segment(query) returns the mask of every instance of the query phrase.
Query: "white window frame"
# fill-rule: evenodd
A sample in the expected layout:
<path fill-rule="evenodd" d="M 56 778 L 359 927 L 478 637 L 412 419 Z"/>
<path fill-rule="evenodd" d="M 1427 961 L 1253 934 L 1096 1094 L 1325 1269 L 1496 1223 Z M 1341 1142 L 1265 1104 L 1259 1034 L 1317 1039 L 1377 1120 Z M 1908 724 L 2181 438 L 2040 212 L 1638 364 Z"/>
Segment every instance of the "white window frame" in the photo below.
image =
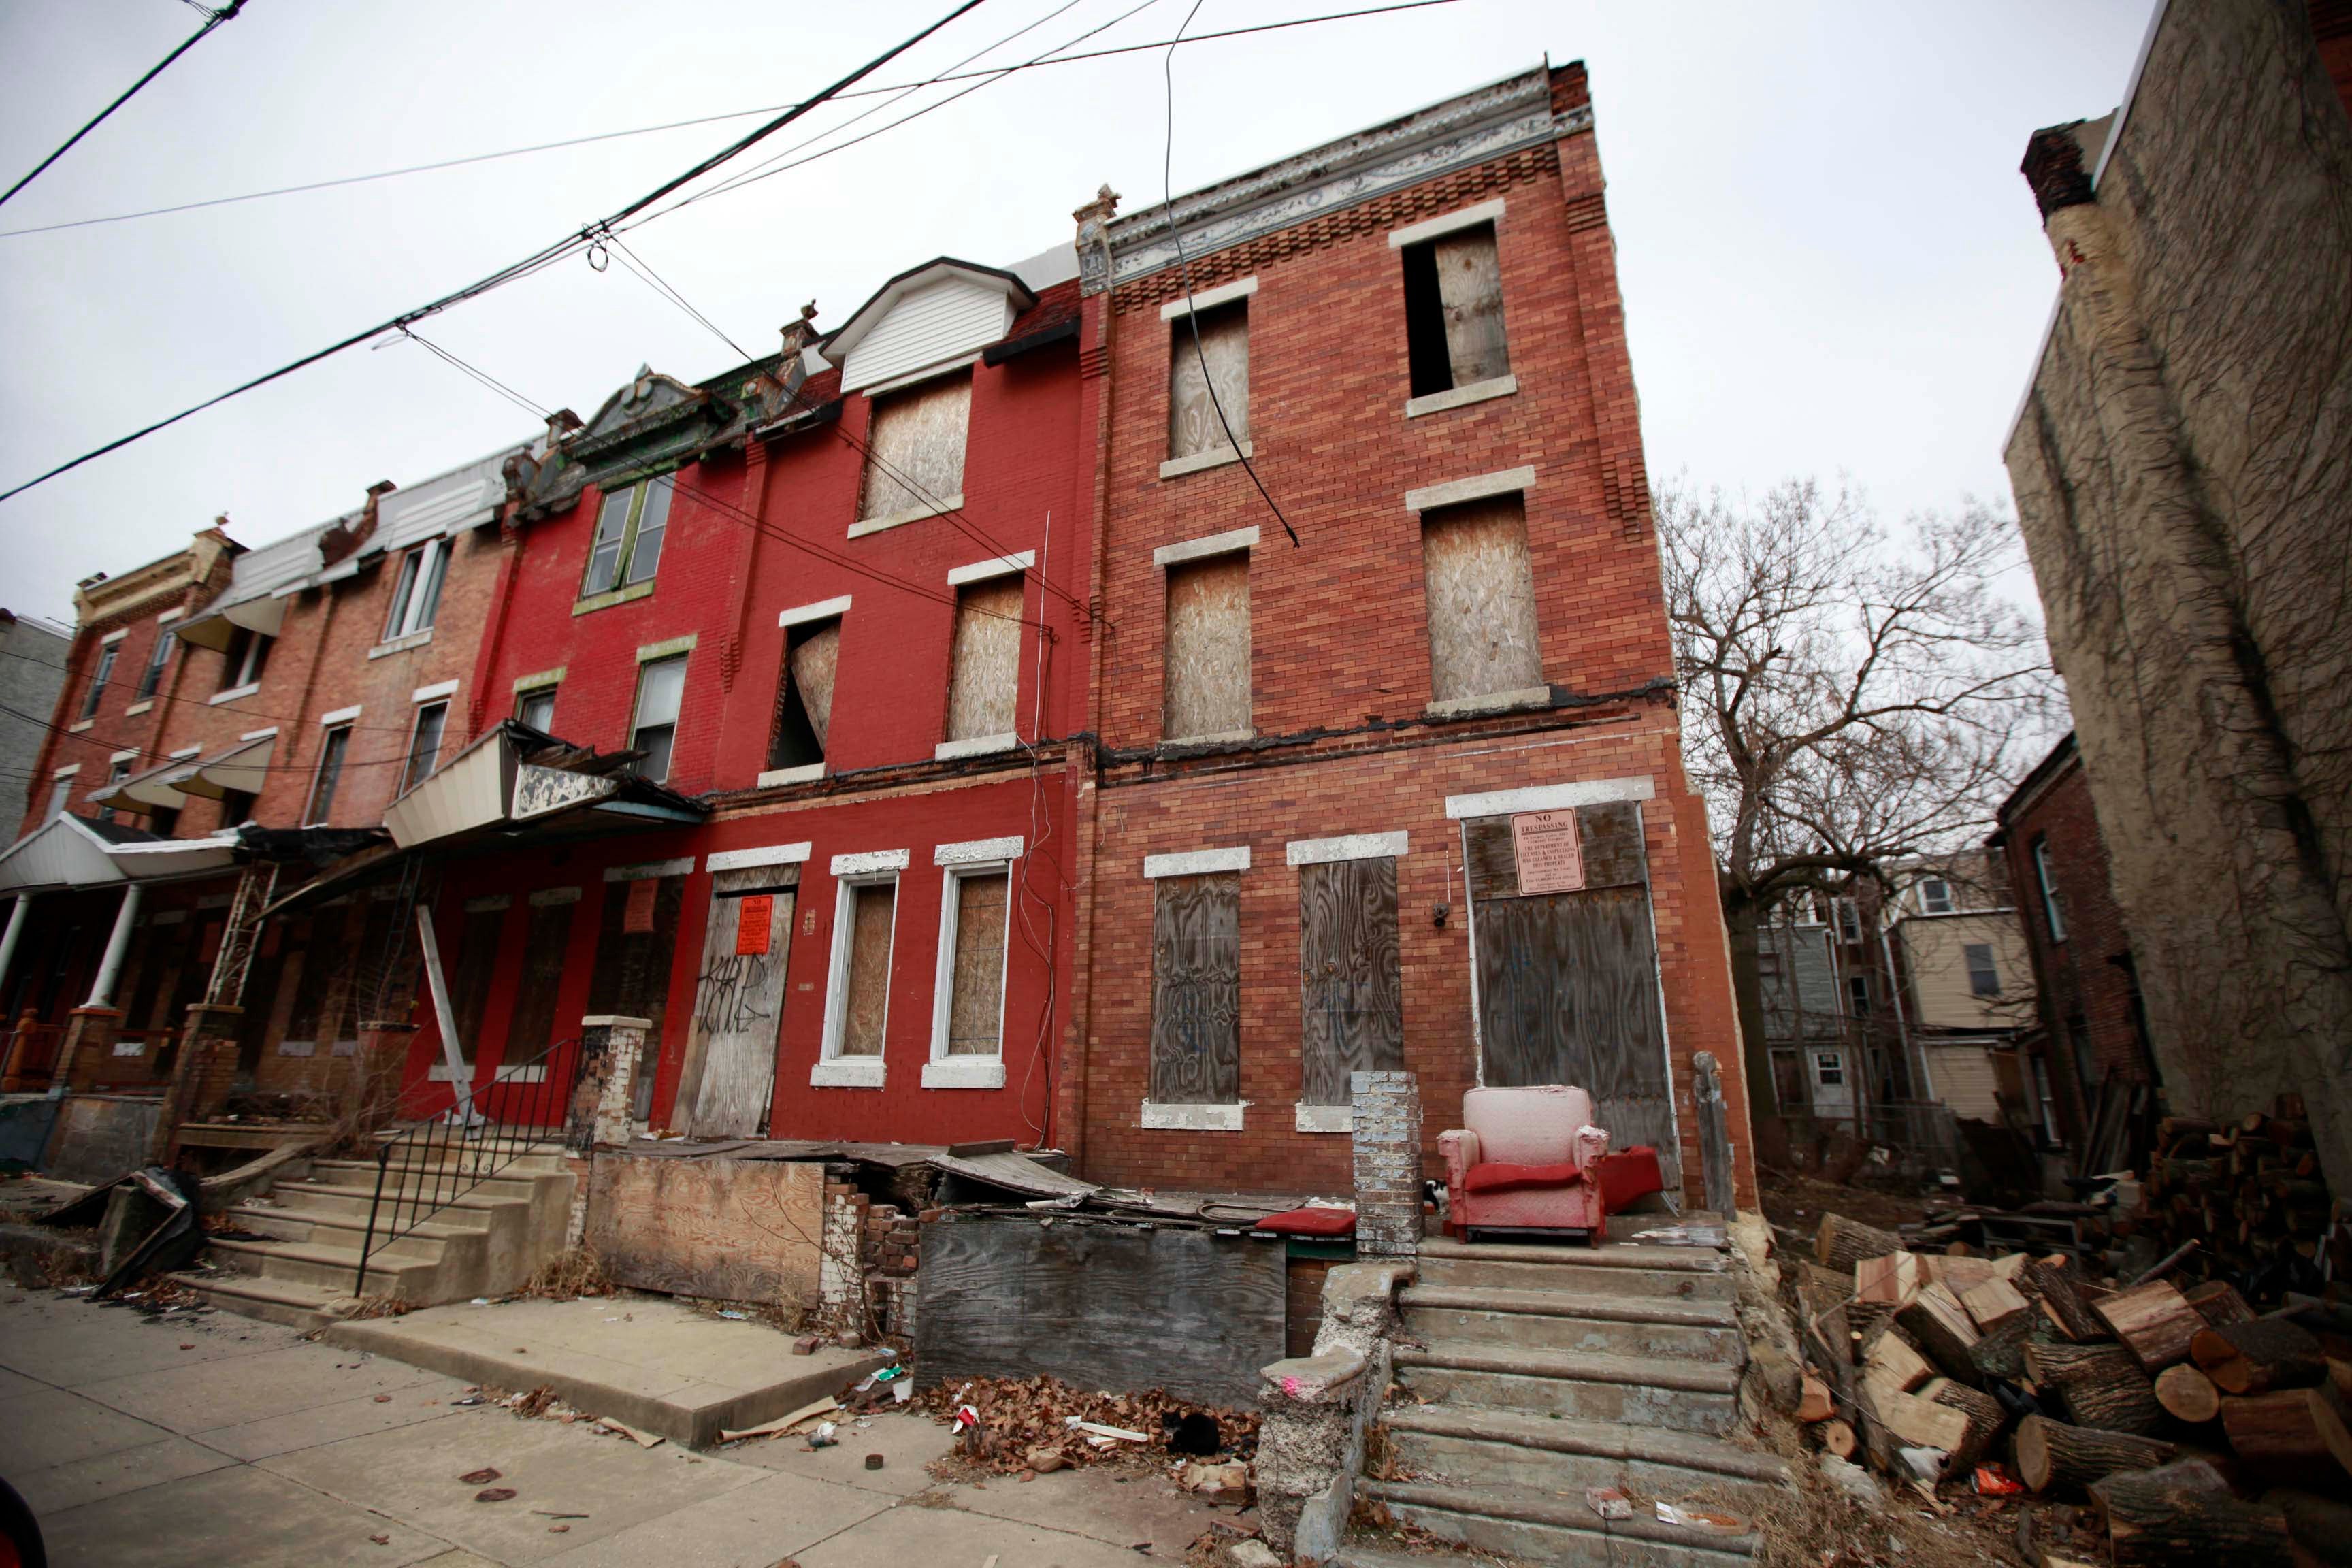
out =
<path fill-rule="evenodd" d="M 403 756 L 402 794 L 414 789 L 438 773 L 447 748 L 447 723 L 450 700 L 446 695 L 415 703 Z M 436 748 L 432 765 L 422 775 L 412 777 L 415 770 L 417 737 L 425 713 L 436 709 L 441 710 L 441 727 L 436 736 Z"/>
<path fill-rule="evenodd" d="M 1992 942 L 1963 942 L 1961 952 L 1963 971 L 1968 980 L 1971 999 L 1979 1002 L 1991 1002 L 1999 999 L 2003 993 L 1999 956 Z M 1980 972 L 1971 959 L 1972 949 L 1982 949 L 1986 962 L 1982 972 L 1990 976 L 1992 988 L 1989 991 L 1978 990 L 1977 976 Z"/>
<path fill-rule="evenodd" d="M 393 600 L 380 642 L 381 647 L 415 637 L 420 642 L 429 640 L 446 580 L 449 542 L 438 535 L 403 553 L 395 580 Z M 427 596 L 422 591 L 428 583 L 432 584 L 430 619 L 425 607 Z"/>
<path fill-rule="evenodd" d="M 74 763 L 55 771 L 51 777 L 51 794 L 43 819 L 44 824 L 55 821 L 66 814 L 70 805 L 71 792 L 79 771 L 80 764 Z"/>
<path fill-rule="evenodd" d="M 2056 897 L 2055 881 L 2049 862 L 2049 843 L 2046 836 L 2036 838 L 2033 846 L 2032 858 L 2049 934 L 2053 944 L 2066 942 L 2068 938 L 2064 919 Z"/>
<path fill-rule="evenodd" d="M 1019 837 L 938 845 L 934 851 L 934 864 L 944 868 L 930 1047 L 920 1080 L 924 1089 L 1002 1089 L 1004 1085 L 1004 1020 L 1008 999 L 1014 874 L 1024 841 Z M 1006 876 L 1004 936 L 1000 959 L 998 1049 L 993 1056 L 950 1056 L 949 1049 L 958 926 L 965 879 L 1001 872 Z"/>
<path fill-rule="evenodd" d="M 1812 1052 L 1814 1085 L 1818 1088 L 1845 1088 L 1845 1061 L 1843 1050 L 1816 1048 Z"/>
<path fill-rule="evenodd" d="M 901 910 L 902 875 L 909 862 L 908 851 L 902 849 L 834 856 L 831 866 L 836 889 L 820 1058 L 811 1068 L 811 1087 L 882 1088 L 886 1084 L 891 981 L 896 961 L 896 926 Z M 855 889 L 861 887 L 888 885 L 894 889 L 890 942 L 885 966 L 882 1035 L 884 1048 L 873 1056 L 845 1056 L 841 1048 L 845 1029 L 846 994 L 854 942 Z"/>
<path fill-rule="evenodd" d="M 1923 914 L 1938 915 L 1953 913 L 1958 908 L 1949 879 L 1941 878 L 1925 878 L 1919 884 L 1919 904 Z"/>
<path fill-rule="evenodd" d="M 675 661 L 679 669 L 678 710 L 667 722 L 671 731 L 669 751 L 662 777 L 655 779 L 639 773 L 651 783 L 666 784 L 675 771 L 678 733 L 682 726 L 683 705 L 687 695 L 685 683 L 691 656 L 691 646 L 672 650 L 668 645 L 652 645 L 650 649 L 639 649 L 635 689 L 633 696 L 626 745 L 636 750 L 638 734 L 646 728 L 643 707 L 647 672 L 656 667 Z"/>

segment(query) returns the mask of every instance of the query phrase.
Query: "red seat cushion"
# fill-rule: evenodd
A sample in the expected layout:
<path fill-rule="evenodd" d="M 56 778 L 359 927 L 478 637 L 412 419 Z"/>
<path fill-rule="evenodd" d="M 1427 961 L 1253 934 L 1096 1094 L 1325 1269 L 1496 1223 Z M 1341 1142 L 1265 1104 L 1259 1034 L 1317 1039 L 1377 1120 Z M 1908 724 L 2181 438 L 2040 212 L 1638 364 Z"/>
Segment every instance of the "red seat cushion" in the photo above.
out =
<path fill-rule="evenodd" d="M 1351 1236 L 1356 1228 L 1356 1215 L 1352 1210 L 1321 1206 L 1308 1206 L 1267 1216 L 1255 1223 L 1254 1229 L 1291 1236 L 1335 1237 Z"/>
<path fill-rule="evenodd" d="M 1643 1145 L 1610 1152 L 1595 1162 L 1591 1179 L 1601 1195 L 1604 1213 L 1619 1213 L 1634 1200 L 1663 1189 L 1662 1174 L 1655 1147 Z"/>
<path fill-rule="evenodd" d="M 1486 1162 L 1473 1167 L 1465 1178 L 1465 1190 L 1471 1194 L 1487 1194 L 1564 1186 L 1581 1180 L 1581 1173 L 1572 1162 L 1535 1166 Z"/>

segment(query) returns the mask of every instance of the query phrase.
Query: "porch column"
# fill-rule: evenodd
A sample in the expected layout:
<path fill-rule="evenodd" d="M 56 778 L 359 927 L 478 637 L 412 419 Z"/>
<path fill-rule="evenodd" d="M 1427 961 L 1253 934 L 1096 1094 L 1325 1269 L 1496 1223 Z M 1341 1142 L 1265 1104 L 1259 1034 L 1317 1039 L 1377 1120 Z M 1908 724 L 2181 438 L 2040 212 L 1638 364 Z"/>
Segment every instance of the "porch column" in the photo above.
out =
<path fill-rule="evenodd" d="M 141 906 L 143 889 L 140 882 L 126 882 L 117 915 L 85 1007 L 111 1008 L 113 994 Z"/>
<path fill-rule="evenodd" d="M 4 996 L 15 955 L 34 895 L 27 893 L 20 893 L 16 896 L 4 932 L 0 932 L 0 996 Z"/>

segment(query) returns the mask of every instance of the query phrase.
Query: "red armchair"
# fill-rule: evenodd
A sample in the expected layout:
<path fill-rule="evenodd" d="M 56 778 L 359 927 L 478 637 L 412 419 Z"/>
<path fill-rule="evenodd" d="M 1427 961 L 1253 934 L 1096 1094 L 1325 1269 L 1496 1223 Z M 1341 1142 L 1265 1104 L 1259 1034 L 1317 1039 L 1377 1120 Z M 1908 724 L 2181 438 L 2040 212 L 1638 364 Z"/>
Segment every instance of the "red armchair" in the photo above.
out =
<path fill-rule="evenodd" d="M 1608 1131 L 1592 1125 L 1592 1100 L 1583 1089 L 1567 1086 L 1550 1085 L 1512 1089 L 1473 1089 L 1464 1095 L 1463 1128 L 1441 1133 L 1439 1143 L 1447 1168 L 1448 1228 L 1457 1238 L 1470 1240 L 1472 1231 L 1581 1231 L 1590 1246 L 1605 1240 L 1607 1215 L 1662 1186 L 1654 1149 L 1644 1146 L 1610 1153 Z"/>

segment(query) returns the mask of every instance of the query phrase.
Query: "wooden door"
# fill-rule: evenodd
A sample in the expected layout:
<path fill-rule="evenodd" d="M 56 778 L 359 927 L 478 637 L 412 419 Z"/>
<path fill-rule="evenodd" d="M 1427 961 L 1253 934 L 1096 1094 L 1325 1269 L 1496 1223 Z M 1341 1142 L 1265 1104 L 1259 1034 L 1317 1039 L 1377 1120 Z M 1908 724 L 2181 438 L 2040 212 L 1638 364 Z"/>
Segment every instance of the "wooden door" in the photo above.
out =
<path fill-rule="evenodd" d="M 776 1055 L 795 897 L 795 877 L 790 868 L 763 868 L 716 873 L 690 1035 L 677 1098 L 682 1130 L 694 1138 L 761 1137 L 767 1122 L 776 1069 Z"/>
<path fill-rule="evenodd" d="M 1392 1070 L 1403 1068 L 1396 865 L 1393 858 L 1381 858 L 1301 866 L 1302 1103 L 1341 1106 L 1351 1102 L 1350 1074 L 1358 1070 Z"/>
<path fill-rule="evenodd" d="M 1607 803 L 1577 810 L 1585 887 L 1573 892 L 1520 893 L 1509 816 L 1465 822 L 1465 863 L 1472 901 L 1483 1084 L 1496 1088 L 1564 1083 L 1587 1089 L 1613 1147 L 1655 1145 L 1669 1190 L 1679 1182 L 1679 1162 L 1639 807 L 1632 803 Z"/>

